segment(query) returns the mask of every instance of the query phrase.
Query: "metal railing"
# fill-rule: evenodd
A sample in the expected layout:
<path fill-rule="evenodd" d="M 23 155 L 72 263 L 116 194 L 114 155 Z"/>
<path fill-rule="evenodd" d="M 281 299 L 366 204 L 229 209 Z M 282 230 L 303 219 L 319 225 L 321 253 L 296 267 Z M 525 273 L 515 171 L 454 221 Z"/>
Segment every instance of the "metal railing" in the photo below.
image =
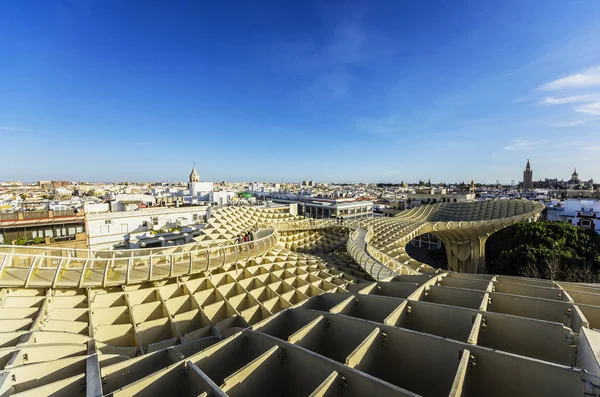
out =
<path fill-rule="evenodd" d="M 83 213 L 75 212 L 75 210 L 73 209 L 69 209 L 67 210 L 54 210 L 53 213 L 55 217 L 68 216 L 82 215 L 83 217 Z"/>
<path fill-rule="evenodd" d="M 18 213 L 14 212 L 12 213 L 0 213 L 0 221 L 17 220 L 18 220 Z"/>
<path fill-rule="evenodd" d="M 31 219 L 44 218 L 48 218 L 49 216 L 49 212 L 47 211 L 25 211 L 21 214 L 23 214 L 23 219 Z"/>

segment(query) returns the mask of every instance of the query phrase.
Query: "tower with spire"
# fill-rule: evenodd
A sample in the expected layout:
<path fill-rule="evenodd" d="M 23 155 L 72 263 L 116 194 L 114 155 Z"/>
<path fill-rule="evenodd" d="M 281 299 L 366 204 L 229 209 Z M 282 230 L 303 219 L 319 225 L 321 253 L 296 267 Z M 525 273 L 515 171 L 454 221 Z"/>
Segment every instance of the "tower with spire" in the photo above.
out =
<path fill-rule="evenodd" d="M 576 169 L 576 166 L 571 176 L 571 178 L 568 182 L 569 187 L 572 187 L 570 188 L 581 186 L 583 183 L 580 179 Z"/>
<path fill-rule="evenodd" d="M 571 177 L 571 180 L 575 181 L 579 181 L 579 177 L 575 166 L 574 171 Z"/>
<path fill-rule="evenodd" d="M 199 191 L 200 191 L 200 179 L 194 163 L 192 170 L 189 176 L 189 182 L 188 187 L 192 196 L 197 196 Z"/>
<path fill-rule="evenodd" d="M 190 174 L 189 178 L 189 182 L 191 183 L 200 182 L 199 175 L 198 175 L 194 162 L 193 168 Z"/>
<path fill-rule="evenodd" d="M 530 190 L 532 187 L 533 176 L 533 172 L 531 168 L 529 158 L 527 161 L 526 167 L 523 173 L 523 189 L 526 190 Z"/>

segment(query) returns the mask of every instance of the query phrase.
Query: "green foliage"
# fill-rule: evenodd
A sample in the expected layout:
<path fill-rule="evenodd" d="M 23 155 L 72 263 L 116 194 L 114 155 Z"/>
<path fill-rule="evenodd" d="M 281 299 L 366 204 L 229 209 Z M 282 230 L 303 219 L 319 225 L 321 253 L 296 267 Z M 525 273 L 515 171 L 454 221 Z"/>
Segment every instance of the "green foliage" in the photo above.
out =
<path fill-rule="evenodd" d="M 25 237 L 22 237 L 15 240 L 14 241 L 14 245 L 30 245 L 45 244 L 45 238 L 41 237 L 33 238 L 34 239 L 29 239 Z M 51 242 L 55 241 L 51 238 Z M 10 243 L 11 242 L 7 243 L 10 244 Z"/>
<path fill-rule="evenodd" d="M 588 280 L 574 280 L 574 274 L 579 273 L 583 270 L 590 271 L 597 275 L 600 270 L 600 236 L 592 230 L 579 228 L 568 223 L 560 222 L 545 221 L 530 223 L 519 223 L 504 229 L 490 236 L 486 245 L 486 259 L 489 272 L 511 275 L 523 275 L 546 278 L 553 278 L 574 281 L 590 281 Z"/>
<path fill-rule="evenodd" d="M 28 239 L 24 237 L 20 238 L 19 238 L 15 240 L 14 241 L 14 245 L 27 245 Z"/>

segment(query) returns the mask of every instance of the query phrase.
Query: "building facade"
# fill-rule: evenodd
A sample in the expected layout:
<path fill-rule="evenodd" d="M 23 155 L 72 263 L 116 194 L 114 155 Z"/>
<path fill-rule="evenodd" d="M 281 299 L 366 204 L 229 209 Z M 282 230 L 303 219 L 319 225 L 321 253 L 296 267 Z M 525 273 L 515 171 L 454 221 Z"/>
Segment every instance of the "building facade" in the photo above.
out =
<path fill-rule="evenodd" d="M 198 235 L 206 222 L 208 206 L 188 206 L 190 207 L 172 208 L 156 207 L 132 211 L 87 213 L 85 219 L 88 236 L 88 244 L 91 249 L 121 249 L 146 248 L 179 245 L 192 242 L 193 238 Z"/>
<path fill-rule="evenodd" d="M 431 188 L 429 189 L 418 189 L 413 193 L 408 193 L 405 208 L 407 209 L 414 208 L 426 204 L 433 204 L 449 202 L 450 203 L 473 201 L 476 197 L 474 192 L 454 192 L 448 193 L 445 188 Z"/>
<path fill-rule="evenodd" d="M 194 166 L 190 174 L 189 179 L 189 183 L 188 185 L 191 196 L 201 198 L 208 202 L 210 198 L 210 194 L 213 190 L 213 182 L 200 182 L 199 174 Z"/>
<path fill-rule="evenodd" d="M 361 219 L 373 216 L 373 201 L 369 199 L 370 200 L 351 198 L 353 199 L 330 199 L 314 198 L 316 199 L 297 200 L 273 199 L 273 202 L 285 204 L 297 204 L 298 208 L 298 214 L 309 218 L 324 219 L 328 218 L 349 219 Z"/>
<path fill-rule="evenodd" d="M 400 213 L 407 208 L 404 206 L 406 205 L 405 201 L 396 201 L 398 202 L 393 202 L 388 205 L 380 210 L 383 217 L 392 217 Z"/>
<path fill-rule="evenodd" d="M 526 167 L 523 173 L 523 189 L 526 190 L 530 190 L 533 186 L 533 172 L 531 168 L 529 158 L 527 161 Z"/>
<path fill-rule="evenodd" d="M 546 216 L 548 220 L 567 222 L 573 225 L 588 229 L 594 230 L 598 233 L 600 233 L 600 201 L 595 200 L 568 199 L 562 202 L 547 206 L 547 212 Z"/>
<path fill-rule="evenodd" d="M 71 242 L 75 248 L 86 248 L 85 222 L 83 213 L 75 210 L 48 210 L 44 211 L 27 211 L 7 213 L 0 214 L 0 244 L 9 244 L 12 242 L 18 242 L 24 244 L 46 244 Z"/>

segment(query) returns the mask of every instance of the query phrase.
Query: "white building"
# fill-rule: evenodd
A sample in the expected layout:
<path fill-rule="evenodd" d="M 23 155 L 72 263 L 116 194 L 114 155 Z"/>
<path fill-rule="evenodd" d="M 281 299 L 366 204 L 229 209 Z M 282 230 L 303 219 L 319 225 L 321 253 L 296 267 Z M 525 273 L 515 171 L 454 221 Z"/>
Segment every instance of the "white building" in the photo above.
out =
<path fill-rule="evenodd" d="M 447 202 L 459 202 L 474 201 L 476 196 L 474 192 L 450 192 L 449 194 L 445 188 L 435 189 L 434 187 L 430 189 L 417 189 L 414 193 L 410 193 L 407 195 L 406 206 L 407 209 L 416 207 L 425 204 L 433 204 Z"/>
<path fill-rule="evenodd" d="M 219 205 L 225 205 L 232 202 L 236 197 L 236 193 L 232 191 L 212 191 L 209 196 L 211 202 L 216 204 Z"/>
<path fill-rule="evenodd" d="M 86 229 L 88 236 L 88 244 L 90 249 L 111 249 L 144 248 L 179 245 L 191 242 L 195 236 L 199 235 L 206 221 L 207 210 L 210 206 L 190 206 L 192 207 L 172 208 L 159 207 L 140 209 L 132 211 L 110 212 L 88 212 L 85 217 Z"/>
<path fill-rule="evenodd" d="M 547 219 L 554 221 L 561 221 L 570 223 L 583 228 L 593 229 L 598 233 L 600 233 L 600 201 L 596 200 L 567 199 L 566 201 L 551 204 L 547 206 Z"/>
<path fill-rule="evenodd" d="M 113 212 L 128 211 L 132 211 L 138 208 L 138 204 L 142 204 L 147 206 L 151 206 L 155 203 L 155 199 L 152 195 L 138 194 L 119 194 L 114 196 L 114 201 L 110 201 L 111 211 Z"/>
<path fill-rule="evenodd" d="M 213 191 L 213 182 L 201 182 L 195 166 L 194 166 L 190 174 L 189 179 L 189 190 L 191 195 L 200 199 L 204 201 L 208 201 L 210 193 Z"/>

